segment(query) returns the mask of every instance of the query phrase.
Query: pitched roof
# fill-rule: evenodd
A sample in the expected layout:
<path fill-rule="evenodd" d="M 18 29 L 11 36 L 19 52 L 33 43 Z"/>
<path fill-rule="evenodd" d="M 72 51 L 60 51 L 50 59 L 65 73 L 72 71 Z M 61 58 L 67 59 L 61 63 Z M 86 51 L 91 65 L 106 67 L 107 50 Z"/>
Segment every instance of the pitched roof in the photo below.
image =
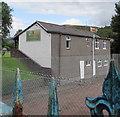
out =
<path fill-rule="evenodd" d="M 49 23 L 38 21 L 35 22 L 24 30 L 15 36 L 14 37 L 15 40 L 16 38 L 17 37 L 27 30 L 31 27 L 37 23 L 39 26 L 43 28 L 46 32 L 51 33 L 59 33 L 69 35 L 79 36 L 88 37 L 93 37 L 94 32 L 93 34 L 92 32 L 85 30 L 81 29 L 77 29 L 73 27 L 69 27 L 61 25 L 60 25 Z M 101 37 L 95 34 L 96 39 L 97 38 L 101 38 Z"/>
<path fill-rule="evenodd" d="M 80 36 L 93 37 L 93 34 L 95 34 L 91 32 L 86 30 L 78 29 L 72 27 L 68 27 L 61 25 L 60 25 L 49 23 L 38 21 L 37 22 L 38 24 L 44 27 L 44 28 L 47 32 L 54 33 L 58 33 L 71 35 Z M 100 36 L 96 35 L 96 38 L 100 38 Z"/>

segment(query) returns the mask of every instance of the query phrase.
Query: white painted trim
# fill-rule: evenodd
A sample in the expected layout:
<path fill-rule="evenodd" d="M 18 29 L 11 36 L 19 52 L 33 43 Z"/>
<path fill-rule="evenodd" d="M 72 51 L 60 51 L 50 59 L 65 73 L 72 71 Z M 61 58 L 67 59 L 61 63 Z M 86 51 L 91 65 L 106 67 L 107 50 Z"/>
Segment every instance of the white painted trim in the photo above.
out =
<path fill-rule="evenodd" d="M 96 74 L 96 64 L 94 59 L 93 64 L 93 76 L 97 75 Z"/>
<path fill-rule="evenodd" d="M 107 49 L 107 43 L 104 39 L 102 42 L 102 46 L 104 45 L 106 46 L 102 48 L 105 50 Z"/>
<path fill-rule="evenodd" d="M 83 79 L 84 79 L 84 61 L 80 61 L 80 78 Z"/>
<path fill-rule="evenodd" d="M 100 47 L 98 39 L 96 39 L 95 38 L 95 49 L 99 49 L 99 45 Z M 96 42 L 97 44 L 98 47 L 96 47 Z M 97 40 L 97 43 L 96 41 Z"/>
<path fill-rule="evenodd" d="M 93 53 L 93 69 L 92 67 L 93 71 L 93 76 L 95 76 L 96 72 L 96 71 L 95 58 L 95 35 L 93 35 L 93 45 L 92 49 Z"/>

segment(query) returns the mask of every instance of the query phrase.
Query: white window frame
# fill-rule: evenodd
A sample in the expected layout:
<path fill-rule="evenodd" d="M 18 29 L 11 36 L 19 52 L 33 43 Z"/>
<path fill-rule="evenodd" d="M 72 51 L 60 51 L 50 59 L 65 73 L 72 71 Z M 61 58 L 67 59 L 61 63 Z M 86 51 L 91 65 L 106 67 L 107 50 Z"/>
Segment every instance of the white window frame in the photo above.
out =
<path fill-rule="evenodd" d="M 102 60 L 98 60 L 98 61 L 97 64 L 98 62 L 98 67 L 102 67 Z"/>
<path fill-rule="evenodd" d="M 68 37 L 66 37 L 66 41 L 65 45 L 67 50 L 69 50 L 71 47 L 71 39 L 68 35 Z M 67 47 L 67 42 L 68 44 L 69 47 Z"/>
<path fill-rule="evenodd" d="M 105 40 L 103 40 L 103 49 L 107 49 L 107 44 Z"/>
<path fill-rule="evenodd" d="M 97 39 L 95 39 L 95 49 L 99 49 L 99 40 Z"/>
<path fill-rule="evenodd" d="M 86 60 L 86 66 L 91 66 L 91 60 Z"/>
<path fill-rule="evenodd" d="M 104 60 L 104 66 L 108 66 L 108 60 Z"/>

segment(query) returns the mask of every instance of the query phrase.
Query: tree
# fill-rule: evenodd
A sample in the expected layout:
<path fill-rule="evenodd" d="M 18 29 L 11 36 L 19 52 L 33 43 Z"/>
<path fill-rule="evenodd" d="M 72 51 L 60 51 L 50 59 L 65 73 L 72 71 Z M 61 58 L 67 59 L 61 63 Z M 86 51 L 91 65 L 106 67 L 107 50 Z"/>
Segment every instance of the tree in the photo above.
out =
<path fill-rule="evenodd" d="M 18 35 L 21 31 L 22 33 L 22 29 L 18 29 L 18 32 L 17 30 L 14 36 Z"/>
<path fill-rule="evenodd" d="M 113 32 L 111 26 L 106 26 L 103 28 L 99 28 L 97 33 L 100 37 L 107 38 L 114 38 L 116 34 L 117 33 Z"/>
<path fill-rule="evenodd" d="M 115 11 L 116 13 L 113 17 L 112 15 L 111 25 L 113 32 L 116 32 L 116 36 L 112 45 L 112 52 L 115 53 L 120 53 L 120 0 L 119 2 L 115 4 Z"/>
<path fill-rule="evenodd" d="M 12 27 L 12 16 L 11 12 L 14 10 L 10 8 L 7 4 L 8 3 L 2 2 L 0 2 L 0 7 L 2 8 L 1 13 L 2 11 L 2 39 L 4 44 L 4 39 L 7 37 L 10 32 L 10 30 Z"/>

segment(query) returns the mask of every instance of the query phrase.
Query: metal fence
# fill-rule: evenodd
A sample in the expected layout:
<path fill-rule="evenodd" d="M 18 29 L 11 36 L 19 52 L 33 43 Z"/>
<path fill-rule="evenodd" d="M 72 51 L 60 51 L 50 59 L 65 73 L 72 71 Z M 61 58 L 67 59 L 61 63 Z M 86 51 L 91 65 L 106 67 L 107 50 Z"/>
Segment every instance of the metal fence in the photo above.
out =
<path fill-rule="evenodd" d="M 12 107 L 13 106 L 12 101 L 13 92 L 13 88 L 15 80 L 15 76 L 17 67 L 21 68 L 20 69 L 20 73 L 22 81 L 23 87 L 23 109 L 25 114 L 30 115 L 46 115 L 48 110 L 49 87 L 50 81 L 50 80 L 52 76 L 51 74 L 45 74 L 45 72 L 39 73 L 41 72 L 36 72 L 31 70 L 33 69 L 37 69 L 33 67 L 35 66 L 31 66 L 32 69 L 27 68 L 23 65 L 25 65 L 22 61 L 23 58 L 20 58 L 16 60 L 16 58 L 4 58 L 2 61 L 2 66 L 0 69 L 1 72 L 2 70 L 2 101 Z M 59 114 L 62 115 L 90 115 L 89 109 L 86 107 L 85 102 L 86 97 L 95 97 L 99 95 L 102 95 L 102 86 L 104 78 L 105 77 L 94 79 L 89 79 L 89 81 L 84 81 L 67 78 L 59 77 L 55 77 L 55 78 L 57 81 L 58 85 L 57 89 L 58 93 L 59 107 Z M 13 66 L 10 66 L 9 63 L 13 63 Z M 120 59 L 117 59 L 115 60 L 120 62 Z M 26 60 L 28 61 L 28 57 Z"/>

